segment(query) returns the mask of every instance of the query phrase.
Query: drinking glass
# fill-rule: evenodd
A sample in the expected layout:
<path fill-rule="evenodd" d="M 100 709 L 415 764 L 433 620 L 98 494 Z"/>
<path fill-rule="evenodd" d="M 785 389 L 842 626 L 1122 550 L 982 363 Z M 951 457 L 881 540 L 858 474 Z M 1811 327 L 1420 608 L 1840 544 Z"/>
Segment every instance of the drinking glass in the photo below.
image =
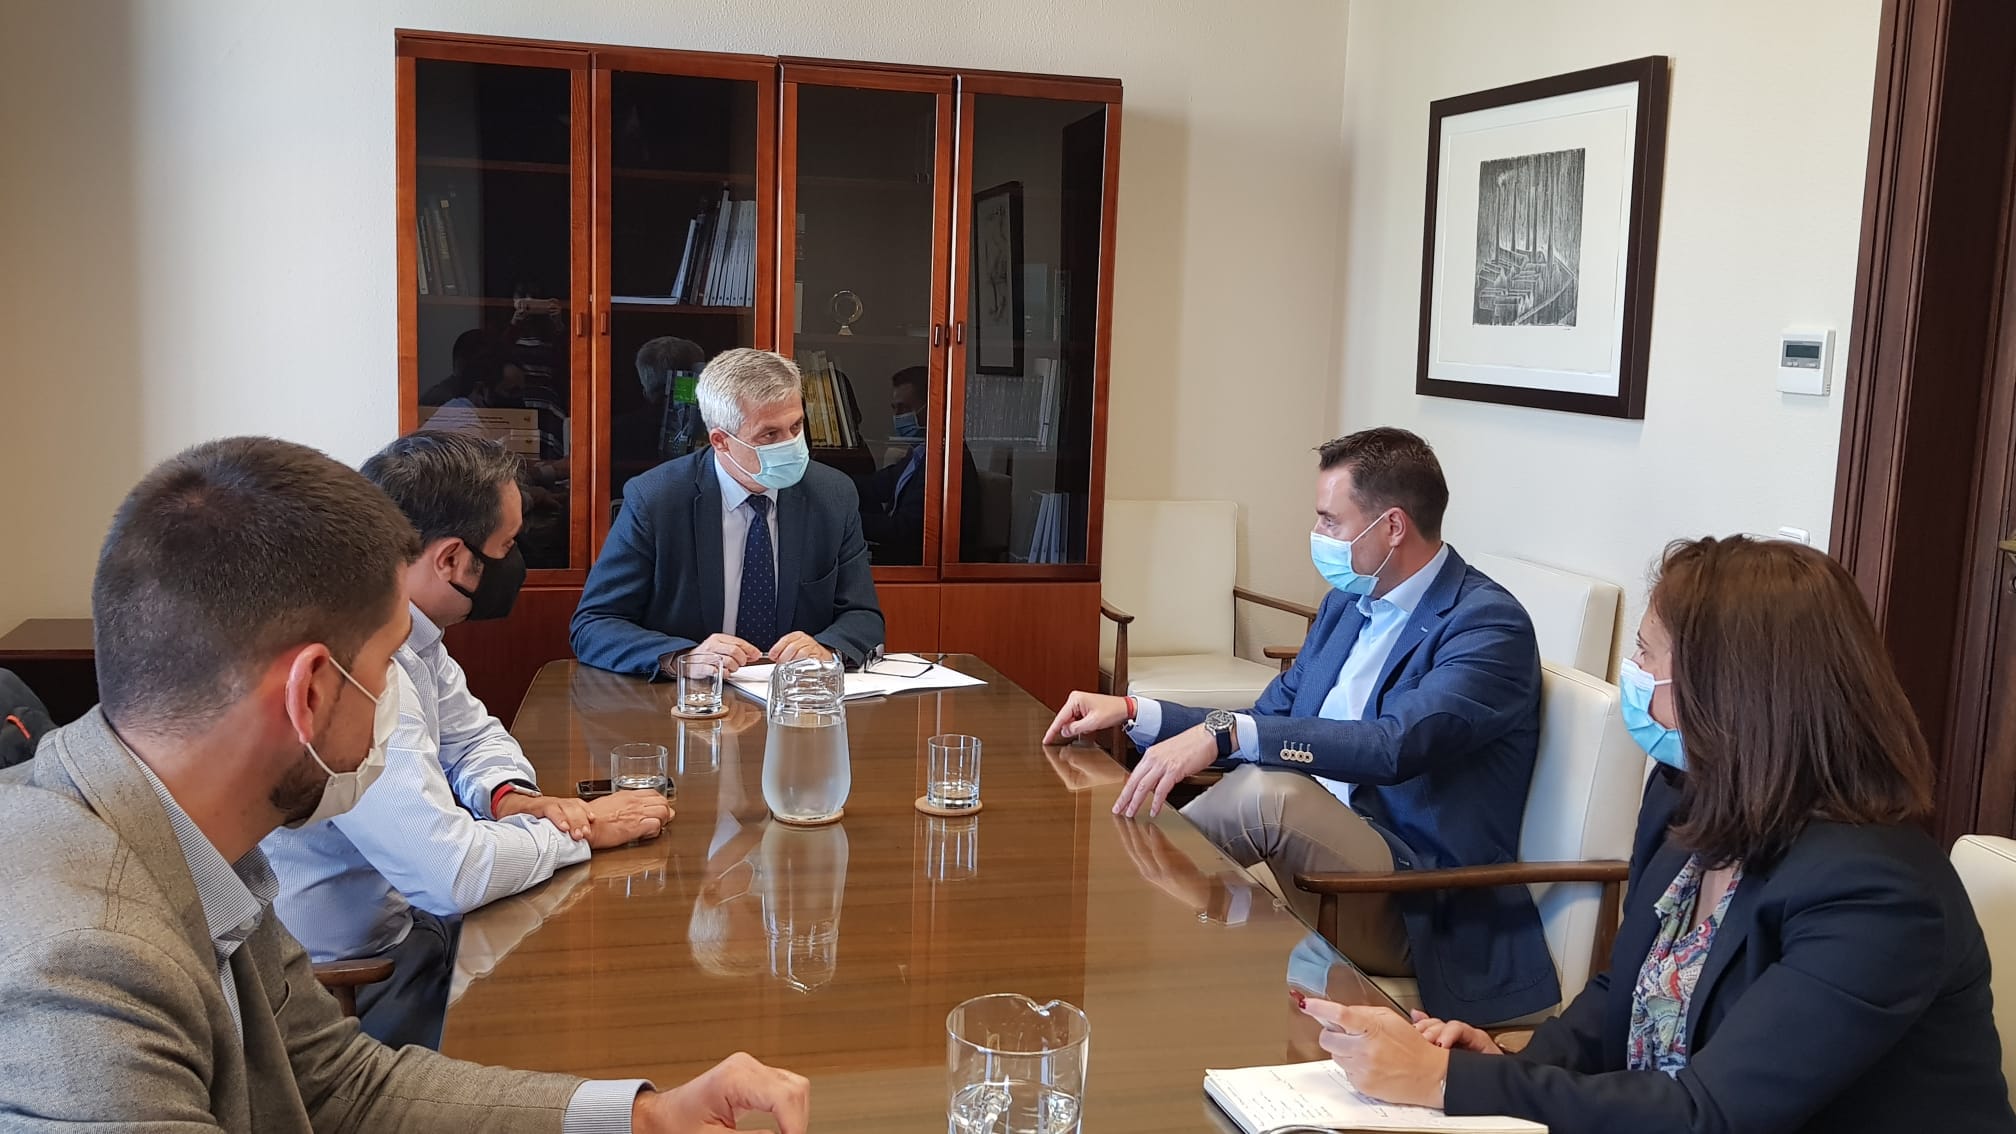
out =
<path fill-rule="evenodd" d="M 1089 1045 L 1089 1024 L 1082 1010 L 1060 1000 L 1041 1005 L 1019 994 L 996 994 L 970 999 L 948 1014 L 948 1118 L 955 1134 L 1072 1134 L 1079 1130 L 1080 1105 L 1085 1085 Z"/>
<path fill-rule="evenodd" d="M 723 667 L 718 659 L 710 655 L 690 655 L 675 660 L 674 666 L 677 682 L 677 697 L 674 710 L 675 715 L 687 717 L 710 717 L 720 713 L 723 706 Z"/>
<path fill-rule="evenodd" d="M 668 752 L 664 745 L 647 742 L 634 742 L 617 745 L 610 751 L 610 777 L 612 791 L 653 790 L 671 796 L 671 783 L 667 771 Z"/>
<path fill-rule="evenodd" d="M 980 804 L 980 766 L 982 743 L 979 738 L 961 734 L 941 734 L 928 739 L 926 802 L 933 807 L 955 810 L 973 809 Z"/>

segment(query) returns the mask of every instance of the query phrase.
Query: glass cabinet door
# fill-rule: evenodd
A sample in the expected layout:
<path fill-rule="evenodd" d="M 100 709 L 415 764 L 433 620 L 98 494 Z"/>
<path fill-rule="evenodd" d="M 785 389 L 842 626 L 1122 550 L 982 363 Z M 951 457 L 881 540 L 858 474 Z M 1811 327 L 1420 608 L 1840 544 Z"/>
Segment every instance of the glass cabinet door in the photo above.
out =
<path fill-rule="evenodd" d="M 759 142 L 774 132 L 774 66 L 731 68 L 753 76 L 745 79 L 616 69 L 608 75 L 608 243 L 606 247 L 609 343 L 608 444 L 603 448 L 610 520 L 620 507 L 626 482 L 662 462 L 708 446 L 693 387 L 707 360 L 733 347 L 769 346 L 768 294 L 774 287 L 774 214 L 762 192 L 770 171 L 759 168 Z"/>
<path fill-rule="evenodd" d="M 576 307 L 572 229 L 576 179 L 573 156 L 575 73 L 569 69 L 420 58 L 413 61 L 414 340 L 418 428 L 478 433 L 498 440 L 523 459 L 530 503 L 519 542 L 529 569 L 577 568 L 571 462 L 583 406 L 577 405 L 573 326 Z"/>
<path fill-rule="evenodd" d="M 881 75 L 852 87 L 840 69 L 817 69 L 818 83 L 785 66 L 785 239 L 790 261 L 780 334 L 804 375 L 808 438 L 814 459 L 849 475 L 856 484 L 871 561 L 878 567 L 933 567 L 938 561 L 938 518 L 942 496 L 944 295 L 949 276 L 939 252 L 950 219 L 944 192 L 950 169 L 951 81 L 946 77 L 918 77 L 904 90 L 905 78 Z"/>
<path fill-rule="evenodd" d="M 1105 200 L 1109 105 L 1103 102 L 972 92 L 963 96 L 962 148 L 971 142 L 961 181 L 955 380 L 960 385 L 957 564 L 1063 565 L 1088 563 L 1097 457 L 1095 396 L 1106 375 L 1097 372 L 1103 237 L 1110 203 Z"/>

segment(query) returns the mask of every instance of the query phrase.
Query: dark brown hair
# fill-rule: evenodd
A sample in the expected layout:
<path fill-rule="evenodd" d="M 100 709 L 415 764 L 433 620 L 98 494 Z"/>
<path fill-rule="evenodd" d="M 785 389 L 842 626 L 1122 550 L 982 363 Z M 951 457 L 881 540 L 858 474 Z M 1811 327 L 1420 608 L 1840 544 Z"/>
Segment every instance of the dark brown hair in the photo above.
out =
<path fill-rule="evenodd" d="M 443 538 L 457 538 L 481 557 L 502 522 L 501 487 L 521 485 L 521 461 L 494 440 L 457 432 L 421 431 L 398 438 L 363 463 L 362 474 L 387 494 L 417 530 L 423 548 Z"/>
<path fill-rule="evenodd" d="M 1412 432 L 1394 427 L 1377 427 L 1332 440 L 1319 447 L 1319 468 L 1326 471 L 1342 465 L 1351 472 L 1354 502 L 1369 516 L 1396 507 L 1402 509 L 1425 537 L 1438 540 L 1450 493 L 1439 462 L 1429 444 Z"/>
<path fill-rule="evenodd" d="M 199 732 L 239 699 L 275 655 L 294 646 L 321 642 L 347 667 L 368 638 L 390 621 L 399 595 L 399 573 L 419 553 L 417 534 L 389 497 L 358 473 L 312 448 L 268 438 L 238 437 L 201 444 L 163 462 L 133 489 L 115 514 L 98 561 L 92 597 L 97 678 L 104 712 L 114 724 L 175 736 Z"/>
<path fill-rule="evenodd" d="M 1774 862 L 1813 819 L 1862 824 L 1900 824 L 1924 818 L 1932 811 L 1932 764 L 1924 741 L 1865 603 L 1851 576 L 1835 560 L 1805 545 L 1737 536 L 1675 542 L 1665 551 L 1649 601 L 1671 637 L 1674 705 L 1688 763 L 1675 839 L 1719 867 L 1742 861 Z"/>

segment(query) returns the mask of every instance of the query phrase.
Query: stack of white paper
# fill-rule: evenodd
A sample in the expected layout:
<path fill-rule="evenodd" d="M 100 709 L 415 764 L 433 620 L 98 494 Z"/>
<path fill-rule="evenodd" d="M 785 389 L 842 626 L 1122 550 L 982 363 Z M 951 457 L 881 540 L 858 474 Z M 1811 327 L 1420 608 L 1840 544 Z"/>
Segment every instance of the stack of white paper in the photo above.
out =
<path fill-rule="evenodd" d="M 939 665 L 933 665 L 915 678 L 874 673 L 850 672 L 844 676 L 844 697 L 848 700 L 887 696 L 900 693 L 986 685 L 985 680 Z M 728 683 L 739 692 L 760 703 L 766 704 L 773 664 L 743 666 L 727 678 Z M 929 660 L 914 654 L 898 653 L 886 655 L 885 661 L 899 665 L 906 663 L 913 667 Z"/>

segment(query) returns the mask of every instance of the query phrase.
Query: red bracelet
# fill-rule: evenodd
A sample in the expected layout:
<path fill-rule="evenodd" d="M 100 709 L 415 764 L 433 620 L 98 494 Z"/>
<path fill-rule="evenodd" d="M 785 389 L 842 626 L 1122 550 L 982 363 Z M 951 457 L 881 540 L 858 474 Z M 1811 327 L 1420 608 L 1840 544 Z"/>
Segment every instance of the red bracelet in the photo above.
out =
<path fill-rule="evenodd" d="M 1128 719 L 1130 723 L 1138 719 L 1138 703 L 1136 697 L 1132 695 L 1126 695 L 1125 699 L 1127 703 L 1128 713 Z"/>
<path fill-rule="evenodd" d="M 494 789 L 490 802 L 492 815 L 496 816 L 499 803 L 504 796 L 516 792 L 516 785 L 506 782 Z"/>

